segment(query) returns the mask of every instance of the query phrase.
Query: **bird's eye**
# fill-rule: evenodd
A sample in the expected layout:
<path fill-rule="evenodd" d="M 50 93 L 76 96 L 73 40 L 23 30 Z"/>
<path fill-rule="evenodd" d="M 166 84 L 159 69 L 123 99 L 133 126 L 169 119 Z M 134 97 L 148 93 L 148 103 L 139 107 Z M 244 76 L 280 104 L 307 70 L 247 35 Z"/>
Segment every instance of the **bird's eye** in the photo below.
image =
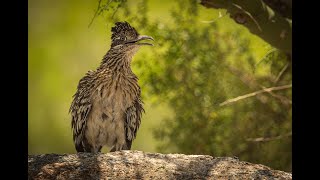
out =
<path fill-rule="evenodd" d="M 126 40 L 126 37 L 121 37 L 121 40 L 124 41 Z"/>

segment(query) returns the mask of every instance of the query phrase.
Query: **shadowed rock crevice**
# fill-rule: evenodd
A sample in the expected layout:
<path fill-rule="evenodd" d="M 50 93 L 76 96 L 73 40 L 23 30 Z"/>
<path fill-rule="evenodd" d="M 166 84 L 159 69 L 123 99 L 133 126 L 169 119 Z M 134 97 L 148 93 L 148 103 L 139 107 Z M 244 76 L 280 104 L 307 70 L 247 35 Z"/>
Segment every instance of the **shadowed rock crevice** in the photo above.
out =
<path fill-rule="evenodd" d="M 225 157 L 220 157 L 214 158 L 210 156 L 204 155 L 165 154 L 153 153 L 147 153 L 139 151 L 118 151 L 113 153 L 101 154 L 103 153 L 92 154 L 88 153 L 68 154 L 61 154 L 29 155 L 28 160 L 28 179 L 116 179 L 292 179 L 292 174 L 286 172 L 275 170 L 263 165 L 250 163 L 238 160 L 237 158 Z"/>

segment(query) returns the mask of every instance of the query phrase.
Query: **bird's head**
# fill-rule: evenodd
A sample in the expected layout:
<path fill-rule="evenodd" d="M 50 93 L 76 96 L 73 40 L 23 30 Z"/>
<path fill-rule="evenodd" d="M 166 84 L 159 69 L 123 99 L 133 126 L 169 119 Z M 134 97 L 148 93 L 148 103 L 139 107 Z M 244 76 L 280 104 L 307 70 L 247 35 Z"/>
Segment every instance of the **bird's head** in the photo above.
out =
<path fill-rule="evenodd" d="M 114 28 L 113 26 L 111 30 L 112 34 L 111 39 L 112 39 L 111 48 L 124 51 L 129 54 L 134 54 L 139 48 L 140 47 L 144 45 L 148 45 L 152 46 L 154 45 L 148 42 L 140 42 L 143 40 L 155 40 L 151 37 L 146 35 L 141 35 L 127 22 L 116 22 Z"/>

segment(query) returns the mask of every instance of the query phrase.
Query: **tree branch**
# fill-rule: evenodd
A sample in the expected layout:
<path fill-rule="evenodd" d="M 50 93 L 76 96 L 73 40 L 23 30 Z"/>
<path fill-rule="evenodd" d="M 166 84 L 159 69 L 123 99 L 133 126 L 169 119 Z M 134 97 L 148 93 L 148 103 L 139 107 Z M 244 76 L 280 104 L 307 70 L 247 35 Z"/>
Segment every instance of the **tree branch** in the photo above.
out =
<path fill-rule="evenodd" d="M 282 15 L 283 16 L 287 18 L 292 19 L 292 0 L 262 0 L 275 11 L 276 11 Z"/>
<path fill-rule="evenodd" d="M 289 65 L 289 63 L 287 63 L 282 69 L 276 78 L 274 82 L 276 84 L 280 79 L 283 74 L 287 69 Z"/>
<path fill-rule="evenodd" d="M 292 21 L 282 16 L 271 8 L 265 3 L 261 0 L 201 0 L 200 4 L 208 8 L 222 9 L 226 9 L 230 16 L 235 22 L 244 26 L 252 33 L 258 36 L 267 42 L 274 47 L 282 51 L 291 55 L 292 53 Z"/>
<path fill-rule="evenodd" d="M 259 88 L 261 88 L 254 77 L 252 75 L 244 73 L 244 72 L 232 66 L 225 64 L 225 66 L 231 73 L 235 75 L 235 77 L 239 78 L 242 82 L 250 88 L 250 89 L 255 90 Z M 268 97 L 262 94 L 259 95 L 255 97 L 260 101 L 260 102 L 264 104 L 267 103 L 268 99 L 267 99 Z"/>
<path fill-rule="evenodd" d="M 281 100 L 279 101 L 285 105 L 293 104 L 292 103 L 292 101 L 286 97 L 273 93 L 275 92 L 269 91 L 268 93 L 273 97 L 279 100 Z M 261 88 L 263 89 L 267 88 L 265 87 L 260 85 Z"/>
<path fill-rule="evenodd" d="M 266 142 L 276 140 L 282 139 L 283 138 L 292 136 L 292 132 L 286 134 L 273 137 L 267 137 L 251 138 L 247 138 L 246 141 L 257 142 Z"/>
<path fill-rule="evenodd" d="M 237 101 L 245 99 L 251 97 L 255 96 L 262 93 L 274 91 L 279 90 L 287 89 L 292 87 L 292 84 L 287 85 L 275 87 L 267 88 L 251 93 L 245 95 L 239 96 L 235 98 L 227 100 L 219 104 L 219 106 L 224 106 L 228 104 L 233 103 Z"/>
<path fill-rule="evenodd" d="M 100 8 L 101 0 L 99 0 L 98 5 L 98 6 L 92 19 L 88 26 L 89 28 L 93 22 L 93 21 L 97 15 L 99 10 L 100 10 Z"/>

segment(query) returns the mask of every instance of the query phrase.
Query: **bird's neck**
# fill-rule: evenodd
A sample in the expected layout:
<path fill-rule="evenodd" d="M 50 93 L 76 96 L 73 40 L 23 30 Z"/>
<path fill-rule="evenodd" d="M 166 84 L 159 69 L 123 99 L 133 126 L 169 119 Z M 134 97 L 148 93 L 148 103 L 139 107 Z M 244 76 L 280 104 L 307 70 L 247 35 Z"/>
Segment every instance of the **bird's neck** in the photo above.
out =
<path fill-rule="evenodd" d="M 99 69 L 103 69 L 107 68 L 115 72 L 132 73 L 131 68 L 131 64 L 132 56 L 128 56 L 128 54 L 123 52 L 118 52 L 108 51 L 105 56 L 104 56 L 100 65 Z"/>

